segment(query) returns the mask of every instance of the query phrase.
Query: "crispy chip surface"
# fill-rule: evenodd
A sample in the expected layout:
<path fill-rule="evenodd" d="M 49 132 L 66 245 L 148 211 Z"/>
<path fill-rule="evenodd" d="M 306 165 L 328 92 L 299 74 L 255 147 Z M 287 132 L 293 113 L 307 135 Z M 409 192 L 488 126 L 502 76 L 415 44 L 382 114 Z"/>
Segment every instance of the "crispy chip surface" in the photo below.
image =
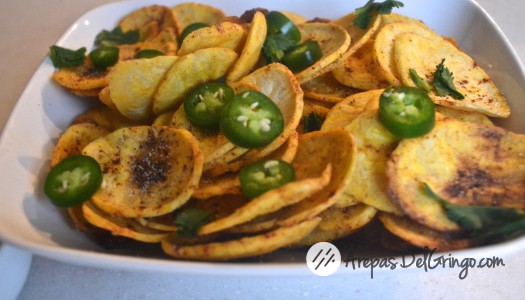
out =
<path fill-rule="evenodd" d="M 359 92 L 359 90 L 351 88 L 347 86 L 342 84 L 336 80 L 331 72 L 327 72 L 308 81 L 300 85 L 304 92 L 305 97 L 306 97 L 319 101 L 330 103 L 336 103 L 341 101 L 345 98 L 351 95 Z"/>
<path fill-rule="evenodd" d="M 174 15 L 178 22 L 178 35 L 180 35 L 184 29 L 189 25 L 193 23 L 203 23 L 211 26 L 216 24 L 220 22 L 225 16 L 223 11 L 213 6 L 205 4 L 198 3 L 194 3 L 186 2 L 177 5 L 171 8 Z"/>
<path fill-rule="evenodd" d="M 363 46 L 366 41 L 373 37 L 380 25 L 382 16 L 378 14 L 374 15 L 371 20 L 368 27 L 363 29 L 359 26 L 354 24 L 354 22 L 357 16 L 356 12 L 353 12 L 333 21 L 333 23 L 341 26 L 349 33 L 351 40 L 351 45 L 342 57 L 343 62 L 347 58 L 355 53 L 359 48 Z"/>
<path fill-rule="evenodd" d="M 186 36 L 181 45 L 178 54 L 180 56 L 194 52 L 201 49 L 210 48 L 228 48 L 240 52 L 247 36 L 243 26 L 235 23 L 227 22 L 223 22 L 216 25 L 199 29 L 192 32 Z"/>
<path fill-rule="evenodd" d="M 120 129 L 93 142 L 84 148 L 83 153 L 96 159 L 99 163 L 103 172 L 103 184 L 92 200 L 95 205 L 107 213 L 114 215 L 126 217 L 151 217 L 165 214 L 183 205 L 189 198 L 198 184 L 202 172 L 203 156 L 196 140 L 188 131 L 164 127 L 141 126 Z"/>
<path fill-rule="evenodd" d="M 428 39 L 419 35 L 406 33 L 399 36 L 395 42 L 395 63 L 404 84 L 414 86 L 409 74 L 409 69 L 413 69 L 428 82 L 432 81 L 436 66 L 445 58 L 444 66 L 453 74 L 455 88 L 464 95 L 465 99 L 458 101 L 449 96 L 442 96 L 432 93 L 431 96 L 436 104 L 464 110 L 480 112 L 495 117 L 507 117 L 511 114 L 505 98 L 486 72 L 476 64 L 473 59 L 450 43 L 444 40 Z"/>
<path fill-rule="evenodd" d="M 432 190 L 442 198 L 459 205 L 497 206 L 514 207 L 518 209 L 525 209 L 525 155 L 525 135 L 514 134 L 497 127 L 468 122 L 463 122 L 449 118 L 437 122 L 433 130 L 428 134 L 418 138 L 402 140 L 392 154 L 386 168 L 388 179 L 389 194 L 407 216 L 419 223 L 439 231 L 459 231 L 459 226 L 448 218 L 438 202 L 432 198 L 424 191 L 423 184 L 429 185 Z"/>

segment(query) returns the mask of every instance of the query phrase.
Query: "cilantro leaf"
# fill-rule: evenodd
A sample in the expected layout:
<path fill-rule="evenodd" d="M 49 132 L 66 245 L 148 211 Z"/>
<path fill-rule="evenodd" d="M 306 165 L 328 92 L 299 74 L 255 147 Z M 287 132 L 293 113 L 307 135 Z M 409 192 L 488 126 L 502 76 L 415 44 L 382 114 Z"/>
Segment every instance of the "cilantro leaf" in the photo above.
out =
<path fill-rule="evenodd" d="M 430 92 L 430 88 L 429 87 L 426 83 L 423 78 L 420 77 L 414 69 L 409 69 L 409 74 L 411 78 L 415 85 L 426 93 L 428 94 Z"/>
<path fill-rule="evenodd" d="M 455 99 L 460 100 L 464 99 L 464 96 L 458 91 L 456 89 L 453 82 L 454 76 L 453 78 L 453 73 L 448 70 L 444 65 L 445 59 L 442 59 L 441 63 L 436 67 L 436 70 L 433 75 L 434 77 L 434 82 L 433 84 L 435 88 L 438 95 L 441 96 L 445 96 L 449 95 Z"/>
<path fill-rule="evenodd" d="M 304 122 L 304 133 L 315 131 L 319 131 L 320 130 L 323 123 L 323 118 L 319 115 L 313 112 L 309 112 L 311 113 L 306 116 L 305 116 L 303 120 Z"/>
<path fill-rule="evenodd" d="M 447 216 L 451 221 L 455 222 L 468 233 L 470 237 L 481 238 L 492 238 L 500 236 L 509 236 L 521 231 L 525 231 L 525 213 L 524 213 L 513 208 L 505 207 L 478 206 L 458 205 L 451 203 L 434 193 L 426 182 L 424 185 L 425 193 L 435 200 L 438 201 L 447 214 Z"/>
<path fill-rule="evenodd" d="M 208 212 L 198 208 L 188 208 L 180 213 L 175 220 L 175 224 L 177 227 L 177 234 L 182 237 L 195 237 L 201 227 L 209 221 L 212 215 L 212 214 Z"/>
<path fill-rule="evenodd" d="M 95 46 L 100 47 L 107 47 L 120 45 L 127 44 L 133 44 L 139 42 L 140 36 L 138 30 L 134 30 L 128 31 L 124 33 L 120 27 L 116 27 L 111 31 L 104 30 L 97 34 L 95 41 Z"/>
<path fill-rule="evenodd" d="M 262 51 L 265 58 L 268 63 L 280 61 L 283 57 L 286 51 L 294 45 L 294 42 L 282 34 L 276 34 L 267 36 L 265 41 L 263 47 Z"/>
<path fill-rule="evenodd" d="M 49 55 L 55 68 L 70 67 L 74 67 L 79 66 L 84 64 L 85 60 L 85 54 L 87 50 L 83 47 L 77 50 L 72 50 L 54 45 L 50 47 L 50 53 Z"/>
<path fill-rule="evenodd" d="M 379 3 L 374 2 L 373 0 L 369 0 L 363 7 L 356 9 L 356 17 L 353 24 L 358 26 L 363 29 L 367 28 L 372 18 L 376 13 L 381 14 L 390 14 L 393 8 L 403 7 L 405 5 L 401 1 L 387 0 L 383 2 Z"/>

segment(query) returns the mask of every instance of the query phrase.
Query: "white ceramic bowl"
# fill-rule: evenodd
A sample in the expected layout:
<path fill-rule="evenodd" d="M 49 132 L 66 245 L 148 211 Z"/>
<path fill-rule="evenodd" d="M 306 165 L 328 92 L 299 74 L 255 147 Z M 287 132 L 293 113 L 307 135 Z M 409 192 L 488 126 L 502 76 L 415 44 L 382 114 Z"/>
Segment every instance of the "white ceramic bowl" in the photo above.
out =
<path fill-rule="evenodd" d="M 43 197 L 42 184 L 48 169 L 50 154 L 59 135 L 70 123 L 74 116 L 86 110 L 90 102 L 73 96 L 54 84 L 50 78 L 54 69 L 49 58 L 45 58 L 22 94 L 5 128 L 0 141 L 0 191 L 2 195 L 0 199 L 0 239 L 39 255 L 70 263 L 112 268 L 169 272 L 191 274 L 208 274 L 235 275 L 246 274 L 269 275 L 285 275 L 310 274 L 304 262 L 306 253 L 302 250 L 281 250 L 261 258 L 225 263 L 214 263 L 179 261 L 168 258 L 162 254 L 158 246 L 118 251 L 104 251 L 74 229 L 64 212 L 54 207 Z M 404 0 L 405 7 L 396 11 L 422 20 L 439 33 L 443 35 L 454 37 L 462 48 L 474 58 L 490 75 L 507 96 L 513 115 L 507 120 L 499 120 L 498 124 L 513 131 L 523 133 L 525 129 L 525 77 L 521 63 L 505 36 L 493 21 L 475 2 L 468 0 Z M 365 1 L 317 0 L 273 0 L 239 1 L 220 0 L 216 1 L 200 1 L 218 7 L 231 15 L 239 15 L 248 9 L 259 7 L 297 12 L 307 17 L 337 18 L 352 11 L 358 6 L 363 5 Z M 76 21 L 56 44 L 75 49 L 84 46 L 91 48 L 96 34 L 104 29 L 112 30 L 120 18 L 132 10 L 155 2 L 131 1 L 106 5 L 90 11 Z M 455 252 L 455 256 L 476 257 L 509 255 L 525 249 L 525 236 L 505 243 Z M 170 6 L 178 3 L 168 1 L 164 5 Z"/>

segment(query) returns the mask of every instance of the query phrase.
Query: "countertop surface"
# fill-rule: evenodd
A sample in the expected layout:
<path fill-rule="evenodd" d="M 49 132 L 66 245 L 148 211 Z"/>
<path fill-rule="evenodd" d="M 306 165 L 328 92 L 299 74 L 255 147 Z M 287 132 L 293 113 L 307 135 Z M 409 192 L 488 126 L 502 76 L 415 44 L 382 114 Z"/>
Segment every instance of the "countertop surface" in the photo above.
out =
<path fill-rule="evenodd" d="M 283 277 L 254 277 L 250 278 L 172 275 L 102 269 L 66 264 L 34 255 L 29 274 L 18 299 L 112 299 L 221 298 L 264 298 L 293 299 L 300 297 L 307 299 L 345 297 L 372 298 L 420 298 L 523 299 L 525 291 L 525 252 L 516 256 L 503 258 L 504 265 L 497 268 L 471 269 L 465 279 L 459 279 L 460 269 L 440 269 L 428 271 L 417 269 L 404 272 L 382 271 L 375 273 L 373 280 L 366 271 L 350 276 L 317 277 L 313 275 L 299 278 Z M 0 1 L 0 118 L 0 131 L 33 73 L 46 55 L 48 50 L 75 20 L 90 9 L 112 1 L 106 0 L 76 1 L 48 0 L 24 0 L 20 1 Z M 525 62 L 525 37 L 522 23 L 525 18 L 525 1 L 518 0 L 493 1 L 489 0 L 477 0 L 479 4 L 488 12 L 511 41 L 521 60 Z"/>

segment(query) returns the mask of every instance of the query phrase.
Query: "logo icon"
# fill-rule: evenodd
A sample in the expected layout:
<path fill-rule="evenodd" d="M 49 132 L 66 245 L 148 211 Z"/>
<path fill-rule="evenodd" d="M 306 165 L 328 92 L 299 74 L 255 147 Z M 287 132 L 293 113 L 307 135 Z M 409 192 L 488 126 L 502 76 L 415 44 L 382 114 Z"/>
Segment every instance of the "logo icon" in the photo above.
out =
<path fill-rule="evenodd" d="M 341 262 L 341 256 L 340 252 L 337 247 L 330 243 L 326 242 L 319 242 L 310 247 L 307 253 L 306 258 L 307 265 L 311 272 L 319 276 L 327 276 L 331 275 L 337 271 L 340 266 Z"/>

